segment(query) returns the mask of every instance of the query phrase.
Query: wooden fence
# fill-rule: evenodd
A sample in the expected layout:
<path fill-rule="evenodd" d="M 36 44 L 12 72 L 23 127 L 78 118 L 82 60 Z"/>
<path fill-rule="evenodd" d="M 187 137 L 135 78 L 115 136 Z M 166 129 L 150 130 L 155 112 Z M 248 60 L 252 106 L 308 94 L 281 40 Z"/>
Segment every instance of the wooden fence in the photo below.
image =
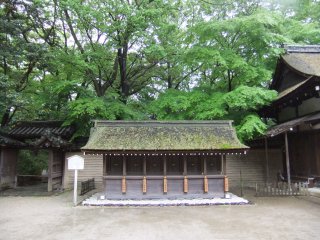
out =
<path fill-rule="evenodd" d="M 266 197 L 271 196 L 269 197 L 280 196 L 304 196 L 308 195 L 308 184 L 303 182 L 292 183 L 290 186 L 287 183 L 283 182 L 276 182 L 278 183 L 260 184 L 256 184 L 256 196 L 259 197 Z"/>
<path fill-rule="evenodd" d="M 81 182 L 81 191 L 80 195 L 83 195 L 88 192 L 94 189 L 95 189 L 95 183 L 94 178 L 90 179 L 89 179 L 86 181 Z"/>

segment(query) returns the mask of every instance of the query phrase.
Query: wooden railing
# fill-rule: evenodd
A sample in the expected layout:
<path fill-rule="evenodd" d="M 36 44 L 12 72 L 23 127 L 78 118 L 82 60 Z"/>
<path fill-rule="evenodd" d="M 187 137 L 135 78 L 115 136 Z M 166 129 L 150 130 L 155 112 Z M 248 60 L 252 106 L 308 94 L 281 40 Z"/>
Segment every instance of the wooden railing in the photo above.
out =
<path fill-rule="evenodd" d="M 287 183 L 283 182 L 276 182 L 278 183 L 260 184 L 256 184 L 256 196 L 258 197 L 262 197 L 273 196 L 271 197 L 278 196 L 296 196 L 301 195 L 299 196 L 304 196 L 308 195 L 308 184 L 304 182 L 291 183 L 290 187 Z"/>
<path fill-rule="evenodd" d="M 90 179 L 86 180 L 88 181 L 81 182 L 81 191 L 80 195 L 84 195 L 86 193 L 94 189 L 95 189 L 95 183 L 94 178 Z"/>

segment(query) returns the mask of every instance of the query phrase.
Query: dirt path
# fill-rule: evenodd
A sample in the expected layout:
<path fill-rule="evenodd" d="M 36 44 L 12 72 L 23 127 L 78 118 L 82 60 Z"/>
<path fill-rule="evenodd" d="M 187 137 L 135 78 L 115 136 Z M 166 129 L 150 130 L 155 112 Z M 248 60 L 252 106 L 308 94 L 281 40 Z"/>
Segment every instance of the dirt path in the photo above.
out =
<path fill-rule="evenodd" d="M 160 239 L 202 239 L 282 239 L 318 239 L 320 235 L 320 199 L 312 201 L 302 198 L 289 197 L 285 198 L 252 198 L 256 205 L 236 206 L 172 207 L 145 207 L 135 208 L 131 207 L 117 208 L 95 207 L 72 207 L 72 193 L 68 192 L 58 196 L 44 197 L 0 197 L 0 240 L 39 239 L 43 240 L 50 239 L 75 239 L 79 240 L 90 239 L 120 239 L 145 240 Z"/>

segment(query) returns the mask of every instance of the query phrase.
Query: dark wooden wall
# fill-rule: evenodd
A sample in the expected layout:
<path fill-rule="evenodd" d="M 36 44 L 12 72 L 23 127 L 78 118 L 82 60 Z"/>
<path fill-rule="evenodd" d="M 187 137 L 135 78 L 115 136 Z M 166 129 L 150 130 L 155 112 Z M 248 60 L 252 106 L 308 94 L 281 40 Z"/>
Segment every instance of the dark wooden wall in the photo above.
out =
<path fill-rule="evenodd" d="M 320 176 L 320 155 L 319 157 L 320 152 L 319 148 L 320 148 L 320 131 L 306 131 L 308 132 L 293 133 L 288 135 L 289 140 L 290 162 L 291 174 L 299 176 L 314 176 L 312 175 Z"/>
<path fill-rule="evenodd" d="M 0 189 L 7 186 L 10 187 L 14 187 L 16 183 L 16 177 L 17 159 L 17 155 L 18 151 L 15 149 L 10 149 L 2 148 L 0 152 L 0 156 L 1 160 L 0 161 Z"/>

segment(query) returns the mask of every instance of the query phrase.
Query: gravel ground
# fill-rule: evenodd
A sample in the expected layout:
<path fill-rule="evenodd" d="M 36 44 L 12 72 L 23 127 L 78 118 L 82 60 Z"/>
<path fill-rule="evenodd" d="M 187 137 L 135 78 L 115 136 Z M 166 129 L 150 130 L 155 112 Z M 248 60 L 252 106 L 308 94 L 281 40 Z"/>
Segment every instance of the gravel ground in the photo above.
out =
<path fill-rule="evenodd" d="M 251 195 L 245 197 L 256 204 L 247 205 L 193 206 L 159 207 L 100 207 L 72 206 L 72 192 L 67 192 L 57 196 L 27 197 L 0 197 L 0 239 L 6 240 L 33 239 L 60 239 L 76 240 L 95 239 L 120 239 L 145 240 L 162 239 L 203 239 L 282 239 L 319 239 L 320 233 L 320 199 L 311 197 L 256 198 Z"/>

